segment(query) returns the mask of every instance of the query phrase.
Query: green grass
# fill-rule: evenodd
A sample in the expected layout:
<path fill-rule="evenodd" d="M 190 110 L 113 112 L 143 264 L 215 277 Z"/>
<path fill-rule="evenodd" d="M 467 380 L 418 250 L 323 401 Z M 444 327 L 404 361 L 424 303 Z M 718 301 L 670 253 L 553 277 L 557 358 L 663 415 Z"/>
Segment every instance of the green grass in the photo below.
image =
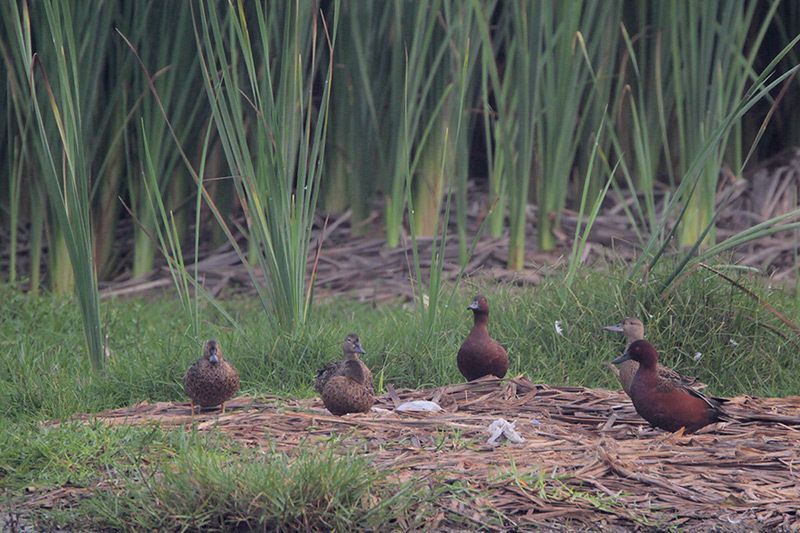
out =
<path fill-rule="evenodd" d="M 292 458 L 280 453 L 267 453 L 245 449 L 233 454 L 194 445 L 159 466 L 158 473 L 148 471 L 141 476 L 125 478 L 124 496 L 110 492 L 87 501 L 82 510 L 88 516 L 97 516 L 100 525 L 117 529 L 166 530 L 190 529 L 208 531 L 249 530 L 346 530 L 400 522 L 413 527 L 418 508 L 431 508 L 432 496 L 408 483 L 402 486 L 388 482 L 384 475 L 368 465 L 365 459 L 352 455 L 336 456 L 331 449 L 307 450 Z"/>
<path fill-rule="evenodd" d="M 348 529 L 355 525 L 392 523 L 400 527 L 423 527 L 439 510 L 464 498 L 487 497 L 483 489 L 436 477 L 422 484 L 394 480 L 335 442 L 323 447 L 308 447 L 290 457 L 269 449 L 249 450 L 223 437 L 149 427 L 108 427 L 98 424 L 42 424 L 47 421 L 143 401 L 184 400 L 181 383 L 184 370 L 199 354 L 202 339 L 192 337 L 192 321 L 170 297 L 102 302 L 102 318 L 111 352 L 102 374 L 92 373 L 80 327 L 80 311 L 71 299 L 53 296 L 28 297 L 6 286 L 0 291 L 0 454 L 0 499 L 15 505 L 28 494 L 54 487 L 101 487 L 93 497 L 28 517 L 40 527 L 69 527 L 79 524 L 111 529 L 183 529 L 277 528 Z M 315 370 L 339 354 L 341 340 L 350 331 L 360 332 L 376 382 L 404 387 L 436 386 L 463 381 L 455 366 L 455 352 L 472 323 L 466 305 L 475 291 L 485 291 L 492 304 L 490 332 L 509 349 L 512 374 L 521 373 L 543 383 L 619 388 L 604 364 L 620 351 L 624 340 L 599 329 L 629 314 L 644 319 L 648 336 L 661 351 L 664 363 L 708 382 L 712 394 L 788 395 L 800 391 L 800 369 L 796 336 L 751 298 L 710 272 L 695 269 L 659 298 L 659 277 L 669 274 L 671 265 L 664 264 L 647 285 L 626 283 L 623 269 L 612 266 L 602 271 L 579 270 L 569 289 L 558 277 L 535 288 L 484 286 L 468 280 L 449 307 L 442 307 L 438 330 L 421 334 L 419 312 L 411 305 L 373 306 L 339 298 L 322 302 L 305 328 L 294 334 L 279 333 L 268 324 L 255 299 L 237 298 L 224 303 L 241 327 L 233 330 L 212 307 L 200 311 L 203 337 L 218 337 L 228 357 L 241 371 L 243 393 L 312 396 Z M 601 508 L 617 502 L 548 478 L 543 485 L 534 471 L 520 473 L 529 487 L 556 501 L 579 499 Z M 797 323 L 800 317 L 794 296 L 745 271 L 726 270 Z M 473 446 L 459 434 L 444 432 L 434 442 L 441 450 L 461 450 Z M 508 527 L 508 518 L 487 508 L 483 519 Z M 467 518 L 448 514 L 446 523 L 475 527 Z"/>
<path fill-rule="evenodd" d="M 34 490 L 40 487 L 69 485 L 84 486 L 99 481 L 105 472 L 112 468 L 118 473 L 135 470 L 144 455 L 167 450 L 175 452 L 178 447 L 176 435 L 170 435 L 154 426 L 150 427 L 121 426 L 113 427 L 98 423 L 87 424 L 72 422 L 56 426 L 38 427 L 31 424 L 10 425 L 0 436 L 0 488 Z"/>
<path fill-rule="evenodd" d="M 73 527 L 124 530 L 192 530 L 219 531 L 241 528 L 297 530 L 344 529 L 393 523 L 414 527 L 433 514 L 433 501 L 439 492 L 411 482 L 399 483 L 391 480 L 352 452 L 338 453 L 336 446 L 310 447 L 292 457 L 274 451 L 247 449 L 216 433 L 206 434 L 164 431 L 154 427 L 109 427 L 99 423 L 87 425 L 72 423 L 46 428 L 21 425 L 0 435 L 0 487 L 14 510 L 14 494 L 36 494 L 49 487 L 94 488 L 92 497 L 57 507 L 54 512 L 35 511 L 24 518 L 37 527 Z"/>
<path fill-rule="evenodd" d="M 425 387 L 461 382 L 454 357 L 472 322 L 465 307 L 474 292 L 485 289 L 492 305 L 490 332 L 507 347 L 511 359 L 510 374 L 524 373 L 532 379 L 550 384 L 617 387 L 605 365 L 622 347 L 622 338 L 601 331 L 600 327 L 632 314 L 644 319 L 648 337 L 659 348 L 663 363 L 708 382 L 714 394 L 787 395 L 800 391 L 800 363 L 795 356 L 798 341 L 787 328 L 752 299 L 711 273 L 696 270 L 659 299 L 655 272 L 649 285 L 625 284 L 623 274 L 612 267 L 611 272 L 579 272 L 569 290 L 557 278 L 535 288 L 469 286 L 455 296 L 449 307 L 443 305 L 438 329 L 424 334 L 413 306 L 387 305 L 376 308 L 341 298 L 321 303 L 311 321 L 297 334 L 285 334 L 271 328 L 253 299 L 235 299 L 225 305 L 241 326 L 234 330 L 212 309 L 201 310 L 202 340 L 191 336 L 191 319 L 176 311 L 175 301 L 169 298 L 103 302 L 102 325 L 107 334 L 110 352 L 103 374 L 91 374 L 81 333 L 79 309 L 68 299 L 53 297 L 30 298 L 9 288 L 0 289 L 0 313 L 5 318 L 0 327 L 0 414 L 9 421 L 41 420 L 133 404 L 140 401 L 184 400 L 181 381 L 186 367 L 199 356 L 203 339 L 216 337 L 241 374 L 243 394 L 269 393 L 284 396 L 312 396 L 315 370 L 340 354 L 340 342 L 349 331 L 359 332 L 368 353 L 365 358 L 379 382 L 405 387 Z M 796 322 L 800 322 L 793 295 L 769 288 L 757 277 L 739 273 L 739 279 Z M 556 320 L 563 329 L 563 335 L 556 334 Z"/>

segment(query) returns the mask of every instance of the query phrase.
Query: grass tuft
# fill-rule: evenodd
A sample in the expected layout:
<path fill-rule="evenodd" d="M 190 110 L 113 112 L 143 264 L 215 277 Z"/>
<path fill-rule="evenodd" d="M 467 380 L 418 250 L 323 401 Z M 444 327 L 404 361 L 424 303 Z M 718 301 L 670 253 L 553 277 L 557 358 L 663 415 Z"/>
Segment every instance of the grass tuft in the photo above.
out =
<path fill-rule="evenodd" d="M 243 450 L 237 455 L 214 453 L 196 446 L 141 477 L 133 476 L 126 480 L 121 491 L 103 494 L 86 502 L 82 512 L 89 516 L 97 516 L 98 526 L 116 528 L 219 531 L 240 530 L 349 530 L 356 528 L 371 528 L 393 524 L 408 527 L 420 526 L 420 512 L 431 497 L 410 485 L 399 486 L 386 482 L 385 476 L 367 464 L 365 459 L 349 455 L 338 457 L 331 448 L 303 452 L 293 458 L 283 454 Z"/>

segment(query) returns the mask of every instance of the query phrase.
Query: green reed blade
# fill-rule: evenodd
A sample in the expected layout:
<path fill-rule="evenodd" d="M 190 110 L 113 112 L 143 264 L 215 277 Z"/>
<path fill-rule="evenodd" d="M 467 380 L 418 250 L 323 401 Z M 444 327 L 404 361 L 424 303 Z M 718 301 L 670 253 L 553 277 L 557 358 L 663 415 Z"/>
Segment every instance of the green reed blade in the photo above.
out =
<path fill-rule="evenodd" d="M 79 32 L 71 4 L 45 0 L 39 5 L 44 9 L 46 23 L 52 38 L 53 47 L 43 52 L 51 55 L 48 62 L 54 69 L 47 72 L 32 49 L 30 14 L 27 4 L 23 4 L 21 13 L 13 6 L 16 41 L 16 53 L 30 75 L 28 81 L 42 148 L 42 170 L 45 174 L 42 178 L 71 262 L 76 294 L 80 306 L 88 352 L 93 367 L 98 371 L 104 363 L 96 272 L 93 260 L 93 243 L 90 219 L 91 211 L 89 191 L 90 177 L 85 133 L 82 125 L 83 117 L 81 108 L 83 79 L 77 65 L 79 61 L 93 62 L 99 58 L 81 57 L 77 39 Z M 40 105 L 40 79 L 49 107 L 47 115 Z M 95 21 L 108 14 L 99 8 Z M 54 136 L 46 120 L 55 127 L 58 135 Z M 56 153 L 64 157 L 57 159 Z"/>

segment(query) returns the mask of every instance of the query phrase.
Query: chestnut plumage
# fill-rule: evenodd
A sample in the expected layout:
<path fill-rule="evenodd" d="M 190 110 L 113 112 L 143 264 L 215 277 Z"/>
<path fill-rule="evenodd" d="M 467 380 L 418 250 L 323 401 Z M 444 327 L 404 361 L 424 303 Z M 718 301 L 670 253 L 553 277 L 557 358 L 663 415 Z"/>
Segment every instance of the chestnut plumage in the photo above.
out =
<path fill-rule="evenodd" d="M 626 340 L 626 348 L 631 345 L 634 341 L 644 339 L 644 326 L 639 319 L 632 317 L 626 317 L 621 323 L 611 326 L 604 326 L 603 330 L 625 334 Z M 630 396 L 630 388 L 640 364 L 632 359 L 628 359 L 611 367 L 620 382 L 625 392 Z M 674 370 L 659 364 L 656 370 L 662 379 L 671 381 L 678 385 L 692 388 L 696 390 L 701 390 L 707 386 L 695 378 L 684 375 Z"/>
<path fill-rule="evenodd" d="M 504 377 L 508 369 L 509 362 L 507 352 L 498 342 L 491 338 L 488 331 L 489 305 L 487 299 L 481 295 L 477 295 L 467 309 L 472 310 L 474 317 L 474 323 L 470 332 L 462 344 L 457 355 L 457 363 L 460 373 L 469 381 L 488 375 L 493 375 L 499 378 Z"/>
<path fill-rule="evenodd" d="M 692 433 L 708 425 L 728 418 L 717 401 L 708 397 L 697 391 L 661 377 L 657 372 L 658 354 L 655 348 L 646 340 L 637 340 L 630 345 L 624 354 L 613 361 L 614 365 L 629 360 L 639 362 L 639 367 L 631 384 L 630 395 L 637 413 L 654 426 L 672 432 L 684 428 L 686 433 Z"/>

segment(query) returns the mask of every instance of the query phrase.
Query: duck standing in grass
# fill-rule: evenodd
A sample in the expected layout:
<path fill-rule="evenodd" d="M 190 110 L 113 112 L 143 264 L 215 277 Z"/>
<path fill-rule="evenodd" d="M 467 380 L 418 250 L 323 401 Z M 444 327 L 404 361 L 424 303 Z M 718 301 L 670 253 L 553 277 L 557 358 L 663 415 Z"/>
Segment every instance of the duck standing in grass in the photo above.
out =
<path fill-rule="evenodd" d="M 627 343 L 626 348 L 636 341 L 644 339 L 644 325 L 638 318 L 626 317 L 621 323 L 611 326 L 604 326 L 603 330 L 625 334 Z M 631 385 L 639 367 L 639 363 L 633 359 L 629 359 L 610 367 L 621 383 L 625 392 L 630 396 Z M 689 386 L 696 390 L 701 390 L 707 386 L 695 378 L 686 376 L 659 364 L 657 368 L 657 374 L 663 379 L 671 381 L 680 386 Z"/>
<path fill-rule="evenodd" d="M 474 324 L 469 334 L 462 344 L 457 355 L 457 363 L 460 373 L 469 381 L 488 375 L 493 375 L 499 378 L 503 378 L 507 372 L 509 362 L 506 350 L 496 341 L 490 337 L 488 330 L 489 306 L 487 299 L 481 295 L 477 295 L 467 309 L 472 311 L 474 316 Z"/>
<path fill-rule="evenodd" d="M 218 341 L 212 339 L 207 341 L 204 346 L 203 356 L 190 366 L 184 377 L 184 390 L 191 400 L 192 415 L 194 415 L 195 405 L 202 407 L 209 407 L 220 405 L 223 415 L 225 411 L 224 403 L 235 395 L 241 385 L 237 370 L 224 357 Z"/>
<path fill-rule="evenodd" d="M 339 416 L 350 413 L 369 412 L 374 402 L 374 392 L 372 375 L 369 369 L 360 359 L 359 355 L 367 353 L 361 345 L 358 335 L 351 333 L 345 339 L 343 346 L 344 359 L 328 364 L 317 372 L 315 388 L 320 395 L 326 408 L 333 414 Z"/>
<path fill-rule="evenodd" d="M 630 386 L 629 395 L 638 414 L 652 425 L 671 432 L 675 432 L 683 428 L 686 433 L 692 433 L 707 425 L 723 420 L 731 420 L 721 408 L 719 403 L 697 391 L 679 384 L 672 380 L 663 378 L 658 371 L 658 352 L 647 340 L 638 340 L 630 344 L 625 353 L 611 362 L 618 364 L 631 360 L 636 361 L 639 366 Z"/>

